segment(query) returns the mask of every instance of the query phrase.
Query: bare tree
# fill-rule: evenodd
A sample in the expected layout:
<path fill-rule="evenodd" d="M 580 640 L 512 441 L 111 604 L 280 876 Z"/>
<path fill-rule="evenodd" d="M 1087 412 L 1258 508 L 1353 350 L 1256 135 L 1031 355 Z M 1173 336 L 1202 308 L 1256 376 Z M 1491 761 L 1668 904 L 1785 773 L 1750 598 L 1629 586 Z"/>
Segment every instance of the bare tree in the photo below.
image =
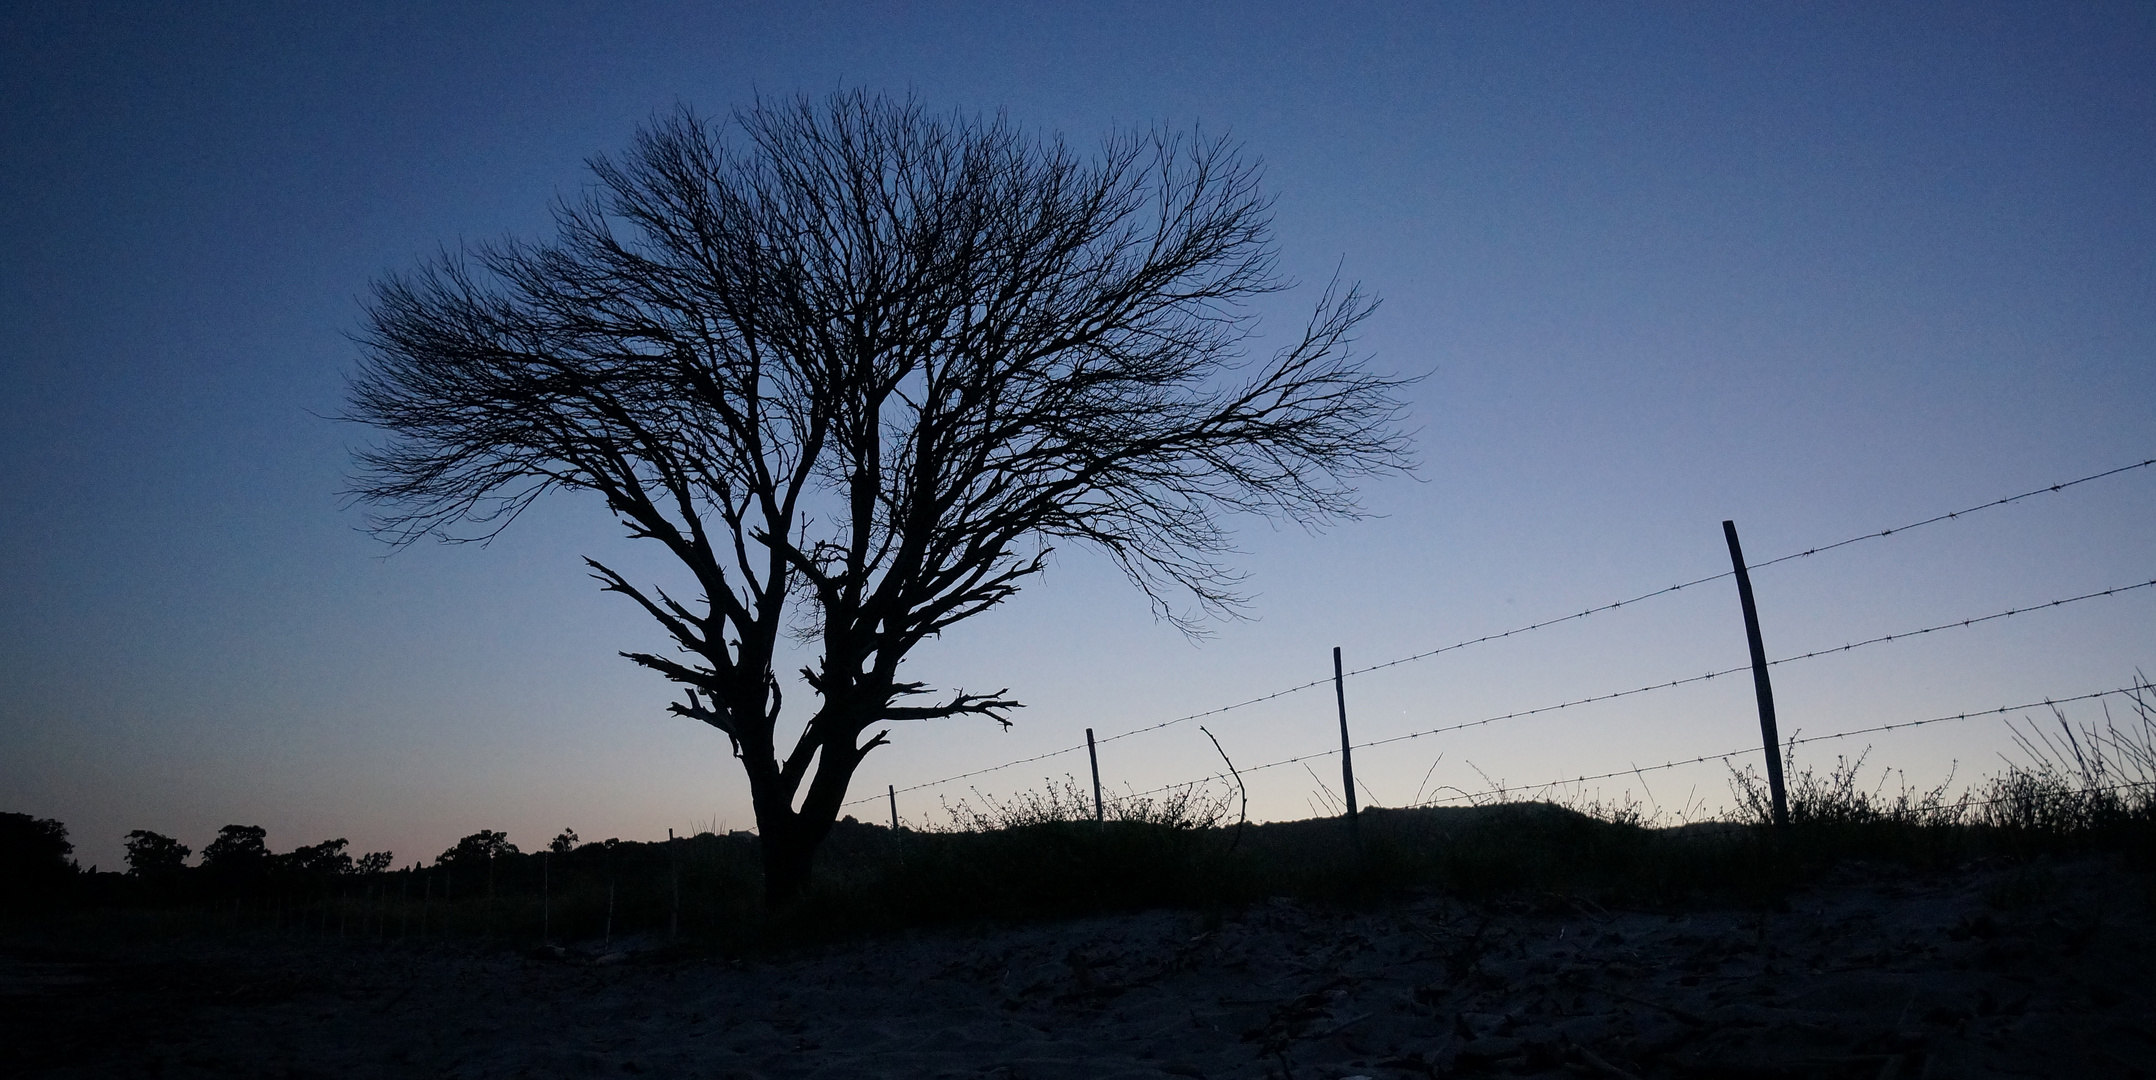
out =
<path fill-rule="evenodd" d="M 896 722 L 973 715 L 1009 723 L 1006 693 L 939 692 L 899 677 L 899 662 L 928 636 L 998 605 L 1041 569 L 1053 543 L 1076 540 L 1108 554 L 1165 617 L 1188 629 L 1239 604 L 1222 516 L 1243 511 L 1313 524 L 1356 514 L 1350 480 L 1408 466 L 1396 381 L 1371 373 L 1348 349 L 1350 333 L 1374 306 L 1353 288 L 1328 290 L 1303 330 L 1265 361 L 1245 357 L 1253 299 L 1280 289 L 1256 167 L 1228 144 L 1159 132 L 1111 138 L 1091 157 L 996 118 L 929 116 L 914 102 L 850 92 L 819 102 L 759 103 L 716 125 L 683 110 L 643 130 L 624 159 L 594 159 L 595 186 L 556 207 L 554 241 L 493 243 L 377 282 L 367 308 L 348 415 L 389 435 L 358 455 L 353 494 L 379 508 L 371 526 L 389 541 L 488 539 L 552 488 L 595 491 L 632 536 L 666 545 L 703 594 L 681 599 L 587 559 L 596 579 L 644 608 L 677 642 L 682 657 L 623 653 L 686 688 L 670 711 L 724 731 L 748 774 L 772 902 L 797 896 L 859 764 Z M 780 754 L 781 684 L 773 665 L 788 631 L 821 648 L 803 675 L 820 700 L 790 749 Z"/>

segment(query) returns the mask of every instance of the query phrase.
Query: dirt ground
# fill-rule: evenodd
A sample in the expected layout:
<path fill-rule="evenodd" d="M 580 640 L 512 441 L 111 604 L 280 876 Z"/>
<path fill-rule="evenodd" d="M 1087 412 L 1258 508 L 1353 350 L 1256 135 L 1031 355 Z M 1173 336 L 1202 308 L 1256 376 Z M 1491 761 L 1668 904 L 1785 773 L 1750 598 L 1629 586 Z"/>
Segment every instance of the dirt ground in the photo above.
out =
<path fill-rule="evenodd" d="M 1772 911 L 1614 912 L 1559 898 L 1479 906 L 1433 897 L 1353 912 L 1278 900 L 1217 919 L 1169 911 L 1028 927 L 917 933 L 773 963 L 668 958 L 666 952 L 476 953 L 380 946 L 191 942 L 122 955 L 18 935 L 0 948 L 0 1067 L 9 1075 L 63 1077 L 532 1077 L 639 1074 L 700 1077 L 1317 1078 L 1482 1075 L 1573 1077 L 2119 1077 L 2156 1075 L 2156 879 L 2106 858 L 1977 867 L 1937 876 L 1854 866 Z"/>

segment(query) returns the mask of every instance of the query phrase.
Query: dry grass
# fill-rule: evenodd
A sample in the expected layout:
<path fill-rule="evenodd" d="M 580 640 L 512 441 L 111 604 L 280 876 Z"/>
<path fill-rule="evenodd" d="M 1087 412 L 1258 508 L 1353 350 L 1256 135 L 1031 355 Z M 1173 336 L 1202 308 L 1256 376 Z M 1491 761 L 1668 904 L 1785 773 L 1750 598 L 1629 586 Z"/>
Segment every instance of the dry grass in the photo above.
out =
<path fill-rule="evenodd" d="M 1193 785 L 1159 797 L 1107 796 L 1097 822 L 1091 790 L 1070 777 L 1006 800 L 977 793 L 947 806 L 947 825 L 903 832 L 846 819 L 824 847 L 812 896 L 792 911 L 763 911 L 755 837 L 707 832 L 678 843 L 588 844 L 545 861 L 537 854 L 507 855 L 478 870 L 383 873 L 306 895 L 214 895 L 204 882 L 158 894 L 111 874 L 85 887 L 69 920 L 118 932 L 319 935 L 404 943 L 522 945 L 545 939 L 602 946 L 635 935 L 672 937 L 725 951 L 755 950 L 940 924 L 1033 920 L 1161 907 L 1221 911 L 1273 895 L 1365 904 L 1430 890 L 1478 900 L 1512 896 L 1647 907 L 1769 904 L 1842 865 L 1873 860 L 1933 871 L 1992 857 L 2026 861 L 2104 849 L 2156 864 L 2156 693 L 2144 682 L 2121 717 L 2107 712 L 2102 723 L 2015 724 L 2012 737 L 2025 759 L 1963 791 L 1912 788 L 1891 769 L 1868 770 L 1864 754 L 1818 771 L 1789 762 L 1791 827 L 1771 826 L 1765 783 L 1749 769 L 1731 775 L 1737 810 L 1721 818 L 1674 825 L 1654 821 L 1634 803 L 1510 801 L 1472 807 L 1365 810 L 1357 845 L 1339 817 L 1235 827 L 1228 795 Z"/>

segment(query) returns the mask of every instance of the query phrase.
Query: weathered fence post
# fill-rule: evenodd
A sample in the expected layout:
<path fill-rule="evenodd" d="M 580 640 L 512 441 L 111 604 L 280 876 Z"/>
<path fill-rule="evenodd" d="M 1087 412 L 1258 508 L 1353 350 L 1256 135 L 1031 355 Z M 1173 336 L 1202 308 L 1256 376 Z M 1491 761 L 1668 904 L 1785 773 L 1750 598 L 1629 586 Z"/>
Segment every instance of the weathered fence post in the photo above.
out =
<path fill-rule="evenodd" d="M 1786 828 L 1789 822 L 1775 711 L 1767 662 L 1762 642 L 1753 591 L 1734 522 L 1726 519 L 1722 524 L 1733 566 L 1745 623 L 1772 802 L 1772 815 L 1775 826 Z"/>
<path fill-rule="evenodd" d="M 889 804 L 892 838 L 892 851 L 897 861 L 902 865 L 904 860 L 905 842 L 902 834 L 895 796 L 895 784 L 887 784 L 887 796 Z"/>
<path fill-rule="evenodd" d="M 669 853 L 671 888 L 670 940 L 678 940 L 680 895 L 679 855 L 674 830 L 669 827 Z"/>
<path fill-rule="evenodd" d="M 1086 728 L 1087 746 L 1091 771 L 1096 821 L 1097 825 L 1104 828 L 1104 805 L 1093 728 Z"/>
<path fill-rule="evenodd" d="M 551 898 L 551 887 L 550 866 L 551 848 L 542 851 L 543 892 L 542 915 L 542 944 L 551 945 L 550 920 Z"/>
<path fill-rule="evenodd" d="M 1343 764 L 1343 776 L 1346 811 L 1351 837 L 1359 856 L 1361 849 L 1354 779 L 1352 770 L 1351 747 L 1345 704 L 1341 649 L 1335 646 L 1332 650 Z"/>

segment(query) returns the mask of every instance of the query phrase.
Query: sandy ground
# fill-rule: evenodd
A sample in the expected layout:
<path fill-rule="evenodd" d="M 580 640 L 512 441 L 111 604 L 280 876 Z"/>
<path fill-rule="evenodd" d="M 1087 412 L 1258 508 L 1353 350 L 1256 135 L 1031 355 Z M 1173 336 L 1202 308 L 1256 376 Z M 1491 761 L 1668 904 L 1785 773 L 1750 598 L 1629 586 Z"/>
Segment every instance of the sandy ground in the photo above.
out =
<path fill-rule="evenodd" d="M 2107 859 L 1920 875 L 1852 868 L 1773 911 L 1623 912 L 1555 898 L 1476 907 L 1436 897 L 1354 912 L 1284 901 L 1252 907 L 1209 926 L 1193 913 L 1154 913 L 1022 928 L 924 933 L 760 965 L 642 955 L 443 954 L 398 948 L 189 946 L 121 959 L 19 938 L 0 951 L 0 1066 L 13 1075 L 68 1077 L 554 1076 L 1131 1078 L 1529 1076 L 1946 1078 L 1997 1075 L 2080 1077 L 2156 1076 L 2156 880 Z"/>

